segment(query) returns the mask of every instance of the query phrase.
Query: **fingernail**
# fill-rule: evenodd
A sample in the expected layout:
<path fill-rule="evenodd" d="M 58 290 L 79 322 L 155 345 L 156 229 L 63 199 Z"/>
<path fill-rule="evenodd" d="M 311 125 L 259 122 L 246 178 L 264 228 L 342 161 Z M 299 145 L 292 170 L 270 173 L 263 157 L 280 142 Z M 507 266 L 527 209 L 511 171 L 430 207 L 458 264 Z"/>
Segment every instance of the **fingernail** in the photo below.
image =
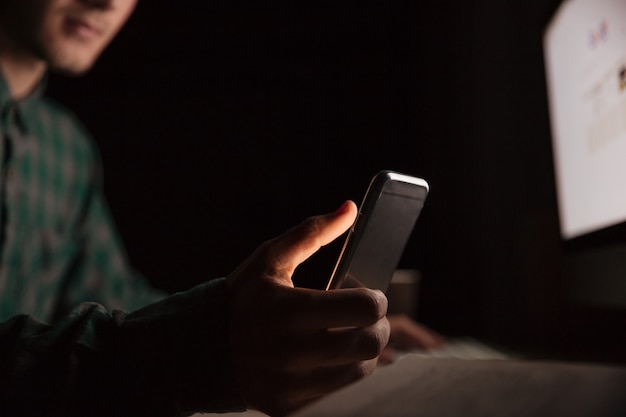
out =
<path fill-rule="evenodd" d="M 348 211 L 349 205 L 349 201 L 345 201 L 333 214 L 337 216 L 343 214 Z"/>

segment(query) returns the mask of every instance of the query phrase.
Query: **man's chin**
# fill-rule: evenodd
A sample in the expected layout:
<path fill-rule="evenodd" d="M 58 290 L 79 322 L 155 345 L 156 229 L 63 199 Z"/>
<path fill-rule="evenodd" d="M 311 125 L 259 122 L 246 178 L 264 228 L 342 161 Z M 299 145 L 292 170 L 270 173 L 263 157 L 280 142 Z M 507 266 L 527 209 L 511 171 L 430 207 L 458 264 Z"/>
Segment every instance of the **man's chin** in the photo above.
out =
<path fill-rule="evenodd" d="M 88 72 L 91 67 L 80 69 L 76 69 L 70 68 L 70 69 L 63 67 L 59 67 L 51 66 L 50 71 L 54 73 L 59 74 L 70 77 L 79 77 L 83 75 Z"/>
<path fill-rule="evenodd" d="M 53 53 L 47 54 L 43 57 L 47 63 L 49 68 L 52 72 L 69 76 L 81 76 L 90 70 L 93 66 L 96 60 L 97 54 L 96 57 L 90 55 L 84 55 L 57 51 L 53 51 Z"/>
<path fill-rule="evenodd" d="M 86 64 L 81 63 L 80 65 L 75 64 L 71 64 L 63 63 L 65 64 L 53 63 L 49 63 L 49 70 L 55 73 L 73 77 L 78 77 L 83 75 L 89 71 L 93 66 L 93 62 Z"/>

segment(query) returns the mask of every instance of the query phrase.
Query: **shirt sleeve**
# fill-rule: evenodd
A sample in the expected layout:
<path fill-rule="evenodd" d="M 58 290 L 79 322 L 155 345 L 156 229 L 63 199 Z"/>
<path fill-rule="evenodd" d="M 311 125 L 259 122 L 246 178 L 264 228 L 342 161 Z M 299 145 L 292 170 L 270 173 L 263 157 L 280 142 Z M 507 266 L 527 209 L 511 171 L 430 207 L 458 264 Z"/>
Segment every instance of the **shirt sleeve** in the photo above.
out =
<path fill-rule="evenodd" d="M 45 324 L 29 316 L 16 316 L 0 325 L 0 415 L 13 416 L 183 416 L 198 412 L 244 411 L 236 389 L 228 349 L 228 322 L 224 279 L 216 279 L 169 297 L 129 314 L 121 311 L 109 312 L 97 303 L 83 303 L 54 325 Z"/>

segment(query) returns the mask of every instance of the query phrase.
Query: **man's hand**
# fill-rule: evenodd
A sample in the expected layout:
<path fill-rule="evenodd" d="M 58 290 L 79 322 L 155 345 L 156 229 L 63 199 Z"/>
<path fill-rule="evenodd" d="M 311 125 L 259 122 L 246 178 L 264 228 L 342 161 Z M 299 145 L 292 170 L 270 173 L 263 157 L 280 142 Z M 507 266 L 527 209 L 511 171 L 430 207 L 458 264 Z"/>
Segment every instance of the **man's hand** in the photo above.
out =
<path fill-rule="evenodd" d="M 431 350 L 443 347 L 446 342 L 446 338 L 423 324 L 416 322 L 408 316 L 403 314 L 388 315 L 391 331 L 389 344 L 380 355 L 378 365 L 386 365 L 394 362 L 398 351 Z"/>
<path fill-rule="evenodd" d="M 284 415 L 314 400 L 370 373 L 375 369 L 377 357 L 388 342 L 390 329 L 386 318 L 387 300 L 382 292 L 363 288 L 322 291 L 294 287 L 291 278 L 297 266 L 323 246 L 334 240 L 350 227 L 356 216 L 356 205 L 351 201 L 345 203 L 334 213 L 310 218 L 278 237 L 263 244 L 226 279 L 230 306 L 230 339 L 232 358 L 241 394 L 247 406 L 275 416 Z"/>

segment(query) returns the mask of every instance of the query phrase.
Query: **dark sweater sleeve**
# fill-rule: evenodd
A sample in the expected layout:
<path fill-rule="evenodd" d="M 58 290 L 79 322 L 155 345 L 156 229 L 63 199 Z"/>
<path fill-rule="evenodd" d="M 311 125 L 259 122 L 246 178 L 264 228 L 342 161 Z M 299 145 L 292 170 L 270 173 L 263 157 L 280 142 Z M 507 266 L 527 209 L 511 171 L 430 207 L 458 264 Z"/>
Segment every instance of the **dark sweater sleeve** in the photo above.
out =
<path fill-rule="evenodd" d="M 53 325 L 43 323 L 29 316 L 16 316 L 0 325 L 0 416 L 182 416 L 200 412 L 244 411 L 236 390 L 228 348 L 227 329 L 227 314 L 224 279 L 216 279 L 200 285 L 129 314 L 120 311 L 108 312 L 100 305 L 92 303 L 81 304 L 68 316 Z"/>

